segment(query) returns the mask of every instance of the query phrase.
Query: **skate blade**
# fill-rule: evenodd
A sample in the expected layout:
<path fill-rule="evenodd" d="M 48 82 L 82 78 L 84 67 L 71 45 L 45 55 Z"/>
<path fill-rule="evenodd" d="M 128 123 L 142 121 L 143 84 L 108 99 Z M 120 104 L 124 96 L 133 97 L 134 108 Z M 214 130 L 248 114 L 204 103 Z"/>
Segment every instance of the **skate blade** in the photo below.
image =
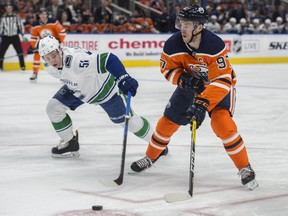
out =
<path fill-rule="evenodd" d="M 30 78 L 30 83 L 36 83 L 37 81 L 37 79 L 31 80 Z"/>
<path fill-rule="evenodd" d="M 255 179 L 251 181 L 246 184 L 246 186 L 247 186 L 249 190 L 253 190 L 259 186 L 257 181 L 255 180 L 257 179 Z"/>
<path fill-rule="evenodd" d="M 76 158 L 80 157 L 80 156 L 79 152 L 75 151 L 76 152 L 69 152 L 61 154 L 53 154 L 52 152 L 51 157 L 56 158 Z"/>

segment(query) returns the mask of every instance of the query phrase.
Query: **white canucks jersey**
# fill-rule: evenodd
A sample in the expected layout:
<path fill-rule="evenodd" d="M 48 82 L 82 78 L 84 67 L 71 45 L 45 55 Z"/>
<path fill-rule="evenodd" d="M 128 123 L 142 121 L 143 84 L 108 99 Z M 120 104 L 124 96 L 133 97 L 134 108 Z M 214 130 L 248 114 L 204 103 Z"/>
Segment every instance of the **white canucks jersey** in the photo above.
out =
<path fill-rule="evenodd" d="M 54 77 L 59 78 L 62 83 L 68 86 L 68 88 L 74 92 L 74 95 L 84 102 L 89 103 L 93 103 L 99 104 L 105 102 L 111 98 L 118 90 L 116 83 L 115 78 L 106 68 L 106 64 L 110 53 L 93 53 L 84 49 L 77 47 L 70 48 L 68 47 L 63 47 L 62 51 L 63 53 L 62 55 L 63 67 L 58 69 L 48 65 L 47 63 L 43 62 L 44 64 L 45 71 Z"/>

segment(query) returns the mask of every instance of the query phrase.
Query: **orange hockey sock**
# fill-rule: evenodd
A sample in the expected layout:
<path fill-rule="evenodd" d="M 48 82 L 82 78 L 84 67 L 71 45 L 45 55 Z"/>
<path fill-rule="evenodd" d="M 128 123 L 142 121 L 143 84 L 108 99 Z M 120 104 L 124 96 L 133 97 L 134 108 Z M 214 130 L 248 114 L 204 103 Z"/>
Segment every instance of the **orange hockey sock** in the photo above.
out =
<path fill-rule="evenodd" d="M 212 111 L 211 118 L 211 125 L 214 132 L 222 141 L 225 149 L 227 153 L 234 163 L 237 168 L 240 169 L 247 166 L 249 163 L 248 157 L 245 145 L 240 134 L 237 131 L 237 127 L 230 114 L 228 110 L 221 108 L 216 108 L 216 109 Z"/>
<path fill-rule="evenodd" d="M 151 138 L 147 149 L 146 154 L 150 159 L 156 159 L 167 146 L 169 144 L 171 136 L 177 131 L 180 126 L 174 123 L 168 119 L 164 116 L 162 116 L 158 121 L 156 127 L 156 128 Z"/>

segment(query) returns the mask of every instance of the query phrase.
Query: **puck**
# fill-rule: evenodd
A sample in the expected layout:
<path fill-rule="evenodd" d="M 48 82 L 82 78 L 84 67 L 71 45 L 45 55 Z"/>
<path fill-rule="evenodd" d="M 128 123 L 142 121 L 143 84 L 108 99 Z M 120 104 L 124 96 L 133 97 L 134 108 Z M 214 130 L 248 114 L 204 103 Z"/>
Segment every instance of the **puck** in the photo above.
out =
<path fill-rule="evenodd" d="M 101 211 L 103 208 L 103 206 L 101 205 L 93 205 L 92 208 L 93 211 Z"/>

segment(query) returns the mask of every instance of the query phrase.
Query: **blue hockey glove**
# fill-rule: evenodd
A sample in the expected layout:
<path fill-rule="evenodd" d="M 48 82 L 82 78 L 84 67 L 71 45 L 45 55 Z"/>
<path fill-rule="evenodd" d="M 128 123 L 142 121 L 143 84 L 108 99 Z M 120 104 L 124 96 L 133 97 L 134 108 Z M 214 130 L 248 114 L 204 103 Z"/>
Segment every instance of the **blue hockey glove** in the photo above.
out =
<path fill-rule="evenodd" d="M 191 121 L 193 116 L 195 116 L 197 124 L 197 128 L 201 125 L 205 118 L 206 112 L 208 108 L 210 103 L 207 99 L 196 97 L 195 100 L 195 102 L 190 105 L 187 111 L 187 117 L 191 123 Z"/>
<path fill-rule="evenodd" d="M 204 89 L 204 85 L 203 81 L 197 78 L 192 76 L 192 75 L 185 72 L 183 72 L 179 77 L 177 83 L 177 84 L 179 87 L 188 91 L 196 91 L 197 93 L 201 93 Z"/>
<path fill-rule="evenodd" d="M 130 91 L 132 96 L 135 96 L 137 91 L 138 86 L 138 82 L 128 74 L 124 74 L 118 78 L 118 86 L 121 91 L 125 94 L 127 95 L 128 93 L 128 91 Z"/>

